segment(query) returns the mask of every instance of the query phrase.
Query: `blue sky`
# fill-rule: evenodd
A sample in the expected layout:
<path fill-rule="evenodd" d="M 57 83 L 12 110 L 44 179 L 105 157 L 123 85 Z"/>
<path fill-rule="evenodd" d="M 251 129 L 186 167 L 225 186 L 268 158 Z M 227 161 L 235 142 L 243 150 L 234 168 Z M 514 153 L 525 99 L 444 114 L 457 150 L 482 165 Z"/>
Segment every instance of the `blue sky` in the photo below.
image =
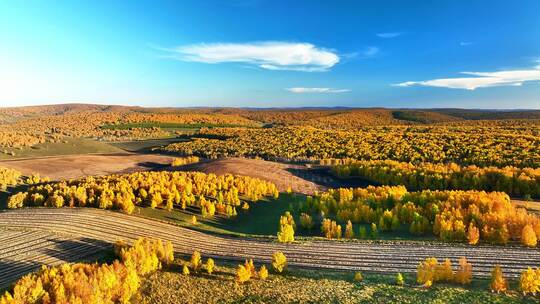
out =
<path fill-rule="evenodd" d="M 540 108 L 540 1 L 321 1 L 207 0 L 189 1 L 22 1 L 0 1 L 0 106 L 9 106 L 77 102 L 155 106 L 217 106 L 272 107 L 318 106 L 389 107 Z"/>

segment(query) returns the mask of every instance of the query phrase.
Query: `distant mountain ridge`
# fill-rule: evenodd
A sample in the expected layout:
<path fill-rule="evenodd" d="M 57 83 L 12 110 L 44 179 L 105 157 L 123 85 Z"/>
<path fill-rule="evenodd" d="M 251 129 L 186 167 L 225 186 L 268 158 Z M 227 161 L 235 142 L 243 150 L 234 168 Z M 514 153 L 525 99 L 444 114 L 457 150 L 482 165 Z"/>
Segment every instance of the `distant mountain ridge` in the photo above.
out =
<path fill-rule="evenodd" d="M 71 114 L 83 112 L 126 112 L 184 114 L 188 113 L 221 114 L 233 114 L 242 116 L 246 118 L 270 124 L 302 124 L 315 125 L 322 123 L 331 125 L 338 124 L 344 120 L 351 122 L 353 126 L 396 124 L 404 123 L 419 124 L 444 123 L 465 120 L 495 120 L 518 119 L 540 119 L 540 110 L 512 109 L 505 110 L 483 109 L 442 108 L 424 109 L 400 108 L 384 108 L 380 107 L 368 108 L 334 107 L 269 108 L 223 107 L 184 107 L 180 108 L 170 107 L 150 107 L 94 104 L 71 103 L 48 105 L 0 108 L 0 122 L 7 122 L 43 116 L 49 116 Z"/>

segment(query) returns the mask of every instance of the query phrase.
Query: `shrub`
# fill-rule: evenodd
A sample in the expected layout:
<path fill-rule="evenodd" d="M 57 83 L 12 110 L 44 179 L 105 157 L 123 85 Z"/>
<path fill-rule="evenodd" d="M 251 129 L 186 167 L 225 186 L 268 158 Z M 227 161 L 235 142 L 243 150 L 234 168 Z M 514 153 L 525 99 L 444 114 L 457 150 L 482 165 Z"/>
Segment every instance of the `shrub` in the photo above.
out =
<path fill-rule="evenodd" d="M 282 243 L 290 243 L 294 242 L 294 229 L 293 224 L 289 221 L 287 216 L 281 216 L 279 230 L 277 234 L 278 241 Z"/>
<path fill-rule="evenodd" d="M 405 285 L 404 284 L 404 278 L 402 274 L 400 273 L 398 273 L 396 277 L 396 285 L 401 286 Z"/>
<path fill-rule="evenodd" d="M 441 281 L 446 282 L 453 281 L 454 277 L 450 260 L 446 259 L 444 263 L 439 263 L 435 257 L 431 257 L 420 263 L 417 268 L 417 283 L 422 284 L 427 287 L 431 286 L 433 283 Z"/>
<path fill-rule="evenodd" d="M 521 291 L 525 294 L 532 293 L 530 294 L 536 295 L 537 292 L 540 292 L 540 268 L 536 268 L 534 271 L 530 266 L 529 268 L 521 273 L 520 278 L 519 286 Z"/>
<path fill-rule="evenodd" d="M 471 222 L 469 225 L 469 227 L 467 233 L 467 238 L 468 244 L 472 245 L 476 245 L 478 243 L 480 236 L 480 232 L 478 228 Z"/>
<path fill-rule="evenodd" d="M 436 268 L 435 278 L 434 282 L 442 281 L 443 282 L 450 282 L 454 280 L 454 273 L 453 273 L 451 261 L 449 259 L 445 259 L 445 261 L 441 264 L 437 265 Z"/>
<path fill-rule="evenodd" d="M 258 275 L 261 280 L 266 280 L 268 276 L 268 271 L 266 267 L 267 266 L 262 265 L 260 268 Z"/>
<path fill-rule="evenodd" d="M 286 257 L 282 252 L 278 251 L 274 253 L 272 259 L 272 266 L 274 270 L 278 273 L 282 273 L 285 270 L 287 265 L 287 261 Z"/>
<path fill-rule="evenodd" d="M 501 268 L 500 265 L 496 265 L 492 272 L 491 277 L 491 281 L 490 286 L 491 290 L 498 293 L 507 291 L 508 285 L 508 284 L 504 276 Z"/>
<path fill-rule="evenodd" d="M 349 220 L 346 225 L 345 234 L 345 238 L 349 239 L 353 239 L 354 237 L 353 225 L 352 224 L 350 220 Z"/>
<path fill-rule="evenodd" d="M 311 216 L 305 213 L 302 213 L 300 216 L 300 223 L 301 227 L 307 230 L 311 230 L 313 228 L 314 224 Z"/>
<path fill-rule="evenodd" d="M 366 239 L 367 237 L 367 231 L 365 227 L 363 226 L 362 225 L 359 229 L 359 238 L 362 239 Z"/>
<path fill-rule="evenodd" d="M 134 267 L 139 275 L 145 275 L 156 270 L 161 269 L 162 265 L 170 263 L 170 258 L 171 254 L 167 251 L 172 249 L 172 245 L 166 250 L 161 240 L 152 240 L 144 238 L 140 238 L 134 242 L 132 246 L 126 246 L 121 243 L 117 243 L 116 245 L 121 247 L 114 250 L 119 253 L 120 260 L 129 267 Z"/>
<path fill-rule="evenodd" d="M 336 223 L 336 222 L 329 219 L 323 219 L 321 226 L 321 230 L 324 236 L 329 239 L 340 239 L 342 235 L 342 231 L 341 226 Z"/>
<path fill-rule="evenodd" d="M 359 282 L 363 281 L 363 276 L 361 272 L 359 271 L 357 271 L 354 276 L 354 281 Z"/>
<path fill-rule="evenodd" d="M 469 262 L 468 264 L 466 257 L 463 257 L 459 259 L 459 265 L 458 269 L 455 274 L 455 282 L 461 284 L 465 285 L 470 283 L 472 279 L 472 266 Z"/>
<path fill-rule="evenodd" d="M 246 259 L 244 265 L 244 266 L 250 273 L 252 277 L 255 277 L 257 274 L 257 272 L 252 259 Z"/>
<path fill-rule="evenodd" d="M 188 275 L 190 274 L 189 267 L 186 265 L 188 264 L 184 264 L 182 270 L 182 274 L 187 276 Z"/>
<path fill-rule="evenodd" d="M 193 163 L 199 162 L 199 157 L 195 156 L 187 156 L 189 157 L 174 158 L 172 162 L 171 161 L 171 166 L 174 167 L 180 166 Z"/>
<path fill-rule="evenodd" d="M 377 239 L 379 234 L 378 233 L 377 225 L 375 223 L 371 223 L 371 226 L 370 237 L 374 239 Z"/>
<path fill-rule="evenodd" d="M 522 230 L 521 241 L 524 246 L 531 247 L 536 247 L 537 245 L 537 237 L 532 225 L 529 224 L 524 226 Z"/>
<path fill-rule="evenodd" d="M 26 199 L 28 195 L 28 193 L 24 192 L 19 192 L 9 197 L 7 204 L 7 207 L 11 209 L 20 208 L 24 207 L 24 202 Z"/>
<path fill-rule="evenodd" d="M 200 253 L 198 251 L 194 251 L 191 257 L 190 264 L 194 272 L 197 272 L 200 268 L 202 264 L 202 261 Z"/>
<path fill-rule="evenodd" d="M 206 269 L 208 274 L 212 274 L 214 270 L 215 266 L 214 260 L 212 258 L 208 258 L 206 265 Z"/>
<path fill-rule="evenodd" d="M 236 273 L 236 282 L 240 284 L 241 284 L 250 280 L 251 276 L 251 272 L 243 265 L 238 265 L 238 267 Z"/>

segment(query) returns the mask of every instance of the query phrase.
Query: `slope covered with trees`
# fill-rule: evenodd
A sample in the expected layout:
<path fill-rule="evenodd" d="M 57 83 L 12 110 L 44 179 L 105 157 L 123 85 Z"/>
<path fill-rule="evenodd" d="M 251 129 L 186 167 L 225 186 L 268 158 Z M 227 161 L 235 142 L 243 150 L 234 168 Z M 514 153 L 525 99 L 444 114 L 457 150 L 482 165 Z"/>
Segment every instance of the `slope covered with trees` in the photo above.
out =
<path fill-rule="evenodd" d="M 175 143 L 164 147 L 163 151 L 185 155 L 194 155 L 212 158 L 227 156 L 261 157 L 267 159 L 282 159 L 298 161 L 314 161 L 331 158 L 337 159 L 378 160 L 392 160 L 417 163 L 422 162 L 444 163 L 455 162 L 462 165 L 495 166 L 536 167 L 540 166 L 540 125 L 530 124 L 525 127 L 520 125 L 500 126 L 425 126 L 409 127 L 403 126 L 367 127 L 352 131 L 323 130 L 310 127 L 292 127 L 261 129 L 210 129 L 202 130 L 203 136 L 188 142 Z"/>
<path fill-rule="evenodd" d="M 332 167 L 332 171 L 339 177 L 357 177 L 369 180 L 384 185 L 403 185 L 409 190 L 420 190 L 427 189 L 434 190 L 471 190 L 502 191 L 516 197 L 540 197 L 540 168 L 518 168 L 509 166 L 501 168 L 493 167 L 461 166 L 455 163 L 444 164 L 424 163 L 414 164 L 389 160 L 353 161 L 347 164 L 343 164 Z M 345 159 L 341 163 L 348 163 Z"/>

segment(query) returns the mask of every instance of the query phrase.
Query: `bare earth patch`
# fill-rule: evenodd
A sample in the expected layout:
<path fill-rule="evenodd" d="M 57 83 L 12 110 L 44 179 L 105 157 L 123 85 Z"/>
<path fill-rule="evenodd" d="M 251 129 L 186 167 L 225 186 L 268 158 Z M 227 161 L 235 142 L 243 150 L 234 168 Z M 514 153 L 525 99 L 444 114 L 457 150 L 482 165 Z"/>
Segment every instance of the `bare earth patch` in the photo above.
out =
<path fill-rule="evenodd" d="M 262 160 L 242 158 L 220 158 L 222 159 L 210 160 L 175 168 L 178 170 L 200 171 L 205 173 L 224 174 L 229 173 L 239 175 L 244 175 L 269 181 L 275 183 L 279 191 L 286 191 L 289 185 L 294 192 L 308 194 L 312 194 L 316 191 L 323 191 L 323 187 L 294 174 L 293 172 L 308 172 L 302 165 L 286 164 Z"/>
<path fill-rule="evenodd" d="M 93 154 L 73 155 L 15 160 L 5 161 L 0 161 L 0 166 L 15 169 L 21 172 L 25 175 L 29 175 L 34 173 L 38 173 L 42 176 L 47 176 L 53 180 L 70 179 L 79 178 L 85 176 L 91 176 L 104 175 L 116 173 L 127 173 L 131 172 L 149 170 L 157 168 L 170 164 L 172 158 L 167 156 L 148 154 L 124 153 L 116 153 L 114 154 Z"/>

